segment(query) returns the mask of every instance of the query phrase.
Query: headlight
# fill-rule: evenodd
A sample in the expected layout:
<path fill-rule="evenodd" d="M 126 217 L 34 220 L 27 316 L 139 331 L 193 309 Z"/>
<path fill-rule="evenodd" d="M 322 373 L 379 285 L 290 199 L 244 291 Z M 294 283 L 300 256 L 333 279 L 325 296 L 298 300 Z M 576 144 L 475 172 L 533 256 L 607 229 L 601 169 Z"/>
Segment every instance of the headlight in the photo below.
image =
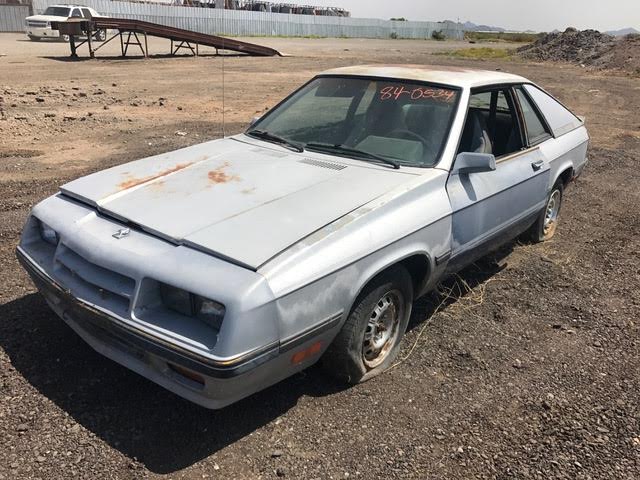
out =
<path fill-rule="evenodd" d="M 225 307 L 218 302 L 199 296 L 178 288 L 160 282 L 160 295 L 163 303 L 166 307 L 183 315 L 197 318 L 217 330 L 219 330 L 225 314 Z"/>
<path fill-rule="evenodd" d="M 57 246 L 59 239 L 57 232 L 43 221 L 39 220 L 39 225 L 40 235 L 43 241 L 50 244 L 50 245 Z"/>

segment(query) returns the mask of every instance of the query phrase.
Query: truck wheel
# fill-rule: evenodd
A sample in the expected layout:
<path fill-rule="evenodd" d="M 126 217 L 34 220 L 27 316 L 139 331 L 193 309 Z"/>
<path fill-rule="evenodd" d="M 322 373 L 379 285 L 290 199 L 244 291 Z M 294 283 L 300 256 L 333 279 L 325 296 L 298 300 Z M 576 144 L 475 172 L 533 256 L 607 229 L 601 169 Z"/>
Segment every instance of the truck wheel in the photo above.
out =
<path fill-rule="evenodd" d="M 68 36 L 70 35 L 65 34 L 63 35 L 61 35 L 60 38 L 61 38 L 63 42 L 69 42 L 70 37 Z"/>
<path fill-rule="evenodd" d="M 409 320 L 413 298 L 413 290 L 411 278 L 406 269 L 400 266 L 395 266 L 384 272 L 374 279 L 358 297 L 350 314 L 341 330 L 323 357 L 323 366 L 328 373 L 340 380 L 350 384 L 357 384 L 379 374 L 389 367 L 397 356 L 403 336 Z"/>
<path fill-rule="evenodd" d="M 41 38 L 36 36 L 29 35 L 29 39 L 32 41 L 37 42 L 41 40 Z"/>
<path fill-rule="evenodd" d="M 104 42 L 106 39 L 106 30 L 98 30 L 95 34 L 95 36 L 94 36 L 97 41 Z"/>
<path fill-rule="evenodd" d="M 563 197 L 563 184 L 561 180 L 558 180 L 549 194 L 545 208 L 540 214 L 537 220 L 530 228 L 526 235 L 533 241 L 537 243 L 549 240 L 554 236 L 559 219 L 559 215 Z"/>

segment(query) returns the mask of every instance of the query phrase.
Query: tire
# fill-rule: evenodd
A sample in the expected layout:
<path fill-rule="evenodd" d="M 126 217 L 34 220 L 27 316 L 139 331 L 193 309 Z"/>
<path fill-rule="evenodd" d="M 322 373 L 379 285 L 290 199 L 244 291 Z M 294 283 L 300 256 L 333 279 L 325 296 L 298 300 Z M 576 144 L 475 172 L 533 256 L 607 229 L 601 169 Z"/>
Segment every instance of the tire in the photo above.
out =
<path fill-rule="evenodd" d="M 59 37 L 63 42 L 69 42 L 70 38 L 69 39 L 69 35 L 64 34 Z"/>
<path fill-rule="evenodd" d="M 42 39 L 41 38 L 36 36 L 32 36 L 30 35 L 29 37 L 30 41 L 38 42 Z"/>
<path fill-rule="evenodd" d="M 394 266 L 373 279 L 358 297 L 343 327 L 325 353 L 322 360 L 323 368 L 331 375 L 341 381 L 352 385 L 363 382 L 385 371 L 397 357 L 402 339 L 410 317 L 413 298 L 412 280 L 406 269 L 400 266 Z"/>
<path fill-rule="evenodd" d="M 106 30 L 98 30 L 95 34 L 94 36 L 97 41 L 104 42 L 106 39 Z"/>
<path fill-rule="evenodd" d="M 558 180 L 551 190 L 549 194 L 545 208 L 541 212 L 535 222 L 526 233 L 526 236 L 532 241 L 536 243 L 543 242 L 551 239 L 555 234 L 559 220 L 559 216 L 563 198 L 563 192 L 564 188 L 562 181 Z"/>

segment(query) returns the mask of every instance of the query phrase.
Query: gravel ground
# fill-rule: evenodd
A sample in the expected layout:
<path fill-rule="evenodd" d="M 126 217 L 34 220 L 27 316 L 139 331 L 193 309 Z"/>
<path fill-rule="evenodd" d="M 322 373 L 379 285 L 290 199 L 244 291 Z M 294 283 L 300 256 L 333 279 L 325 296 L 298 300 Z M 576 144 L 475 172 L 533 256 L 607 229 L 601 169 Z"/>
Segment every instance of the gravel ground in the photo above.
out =
<path fill-rule="evenodd" d="M 364 62 L 443 63 L 514 71 L 542 84 L 587 120 L 593 140 L 586 174 L 568 189 L 557 236 L 544 245 L 513 243 L 448 280 L 436 292 L 417 301 L 398 366 L 370 382 L 346 389 L 336 385 L 315 367 L 221 411 L 208 411 L 189 403 L 95 353 L 51 313 L 15 260 L 14 249 L 29 208 L 70 178 L 120 163 L 221 135 L 220 59 L 214 57 L 137 60 L 60 61 L 66 47 L 60 44 L 32 45 L 11 34 L 0 37 L 0 101 L 0 416 L 0 479 L 53 478 L 403 478 L 636 479 L 640 477 L 640 336 L 638 314 L 640 310 L 640 222 L 637 155 L 640 150 L 640 80 L 563 65 L 455 61 L 431 54 L 438 49 L 461 48 L 454 43 L 348 40 L 265 40 L 295 56 L 275 59 L 226 58 L 227 132 L 239 131 L 246 122 L 320 69 Z"/>

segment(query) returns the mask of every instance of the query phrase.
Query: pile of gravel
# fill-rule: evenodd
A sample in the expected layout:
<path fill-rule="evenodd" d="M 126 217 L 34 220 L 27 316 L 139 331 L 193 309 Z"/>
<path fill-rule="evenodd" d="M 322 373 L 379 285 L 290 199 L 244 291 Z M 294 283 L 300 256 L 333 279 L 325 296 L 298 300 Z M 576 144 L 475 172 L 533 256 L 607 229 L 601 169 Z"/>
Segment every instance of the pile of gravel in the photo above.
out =
<path fill-rule="evenodd" d="M 517 54 L 524 59 L 539 61 L 562 61 L 602 69 L 622 70 L 634 74 L 640 74 L 640 35 L 628 35 L 622 39 L 594 30 L 588 30 L 580 31 L 574 28 L 569 28 L 563 32 L 546 34 L 533 43 L 522 47 L 517 50 Z"/>
<path fill-rule="evenodd" d="M 535 42 L 529 45 L 522 47 L 517 50 L 518 55 L 525 59 L 543 61 L 562 61 L 580 64 L 591 65 L 596 59 L 615 46 L 616 42 L 615 37 L 592 30 L 579 31 L 574 28 L 569 28 L 563 32 L 546 34 Z"/>
<path fill-rule="evenodd" d="M 622 70 L 633 74 L 640 75 L 640 35 L 636 34 L 632 34 L 616 41 L 614 46 L 603 53 L 592 61 L 591 65 L 597 68 L 606 69 L 613 69 Z"/>

